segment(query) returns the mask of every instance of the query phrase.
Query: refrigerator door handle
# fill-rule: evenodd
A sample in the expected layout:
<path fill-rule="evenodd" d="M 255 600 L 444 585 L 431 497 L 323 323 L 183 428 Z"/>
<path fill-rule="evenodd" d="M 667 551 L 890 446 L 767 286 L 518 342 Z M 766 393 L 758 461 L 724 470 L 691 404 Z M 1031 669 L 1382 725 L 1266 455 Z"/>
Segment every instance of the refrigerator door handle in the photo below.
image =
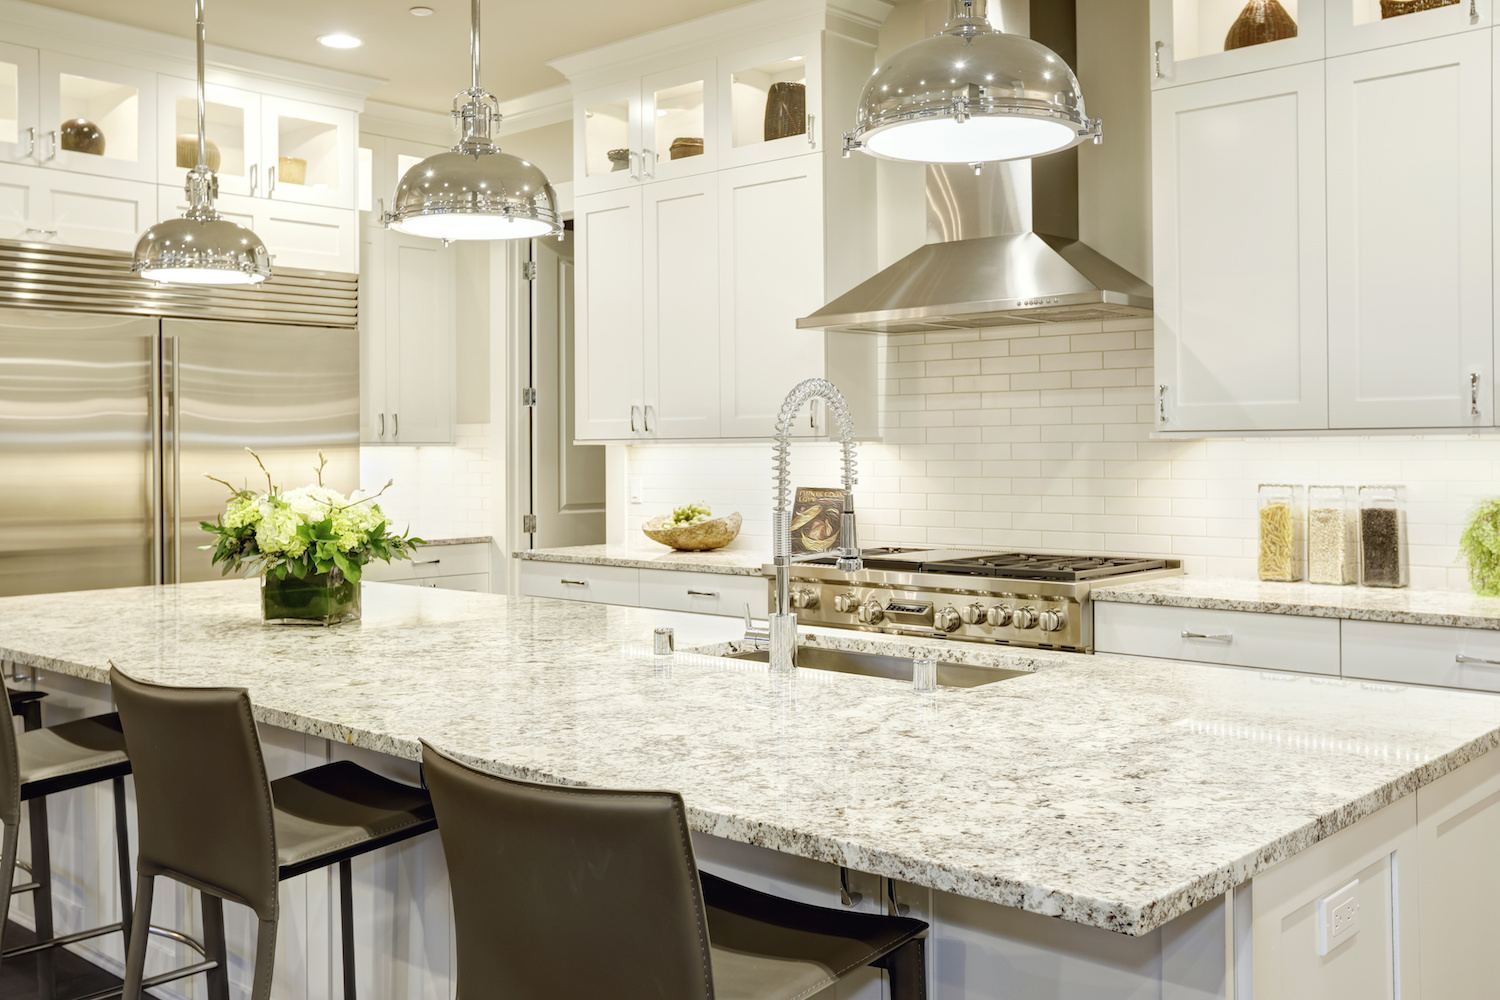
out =
<path fill-rule="evenodd" d="M 163 476 L 163 441 L 164 425 L 163 416 L 162 337 L 159 330 L 151 340 L 151 388 L 148 418 L 151 440 L 151 453 L 148 479 L 150 484 L 152 521 L 151 577 L 153 584 L 164 584 L 164 532 L 165 526 Z"/>
<path fill-rule="evenodd" d="M 162 487 L 160 497 L 159 517 L 162 525 L 162 583 L 181 583 L 181 516 L 180 365 L 180 340 L 175 336 L 163 334 L 161 338 L 161 381 Z"/>
<path fill-rule="evenodd" d="M 173 527 L 173 583 L 182 583 L 182 552 L 181 521 L 182 515 L 181 492 L 181 443 L 179 347 L 179 340 L 175 336 L 171 339 L 172 349 L 172 376 L 171 387 L 173 498 L 172 505 Z"/>

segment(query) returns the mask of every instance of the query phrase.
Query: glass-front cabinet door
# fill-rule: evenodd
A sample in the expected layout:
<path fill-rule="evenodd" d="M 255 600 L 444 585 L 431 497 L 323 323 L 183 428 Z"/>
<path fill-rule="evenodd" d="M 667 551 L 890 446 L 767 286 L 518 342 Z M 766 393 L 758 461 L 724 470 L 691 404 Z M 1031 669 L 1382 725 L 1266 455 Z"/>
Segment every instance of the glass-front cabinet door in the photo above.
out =
<path fill-rule="evenodd" d="M 40 56 L 40 112 L 38 157 L 43 164 L 72 171 L 156 183 L 156 74 L 79 57 L 44 51 Z"/>
<path fill-rule="evenodd" d="M 1327 0 L 1327 47 L 1330 57 L 1490 27 L 1494 23 L 1492 19 L 1493 0 Z"/>
<path fill-rule="evenodd" d="M 639 78 L 627 81 L 575 96 L 574 160 L 575 193 L 584 194 L 617 189 L 640 182 L 645 174 L 642 163 L 643 136 L 641 90 Z"/>
<path fill-rule="evenodd" d="M 206 107 L 205 116 L 209 166 L 216 170 L 222 193 L 248 196 L 260 193 L 266 181 L 261 165 L 261 95 L 210 83 L 206 88 Z M 197 106 L 195 81 L 159 75 L 158 80 L 158 181 L 163 184 L 183 186 L 188 171 L 197 161 Z"/>
<path fill-rule="evenodd" d="M 822 51 L 820 34 L 815 34 L 745 50 L 719 60 L 719 75 L 722 88 L 718 98 L 723 129 L 720 136 L 721 160 L 723 166 L 735 166 L 798 155 L 825 148 L 823 134 L 838 135 L 836 130 L 827 127 L 821 109 Z"/>
<path fill-rule="evenodd" d="M 350 111 L 272 96 L 262 96 L 261 101 L 261 161 L 259 173 L 264 178 L 260 192 L 273 199 L 339 208 L 353 209 L 356 204 L 356 166 L 357 130 L 356 115 Z"/>
<path fill-rule="evenodd" d="M 1337 0 L 1180 0 L 1151 0 L 1151 70 L 1154 89 L 1215 79 L 1316 60 L 1324 57 L 1325 1 L 1337 4 Z"/>
<path fill-rule="evenodd" d="M 718 123 L 713 90 L 716 82 L 716 62 L 710 60 L 693 65 L 649 76 L 642 81 L 643 148 L 642 155 L 643 179 L 648 181 L 697 174 L 715 169 L 718 161 Z"/>
<path fill-rule="evenodd" d="M 38 50 L 0 42 L 0 160 L 11 162 L 35 162 L 38 136 Z"/>

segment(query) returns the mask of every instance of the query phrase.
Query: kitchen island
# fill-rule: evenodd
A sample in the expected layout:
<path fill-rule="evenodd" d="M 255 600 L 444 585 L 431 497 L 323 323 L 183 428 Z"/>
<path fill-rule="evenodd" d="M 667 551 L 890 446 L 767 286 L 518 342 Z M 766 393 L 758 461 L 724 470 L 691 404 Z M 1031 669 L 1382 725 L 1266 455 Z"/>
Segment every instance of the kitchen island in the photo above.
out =
<path fill-rule="evenodd" d="M 966 647 L 967 662 L 1028 672 L 991 685 L 918 696 L 900 682 L 804 669 L 781 678 L 761 664 L 719 658 L 740 631 L 733 621 L 641 609 L 367 585 L 362 622 L 327 630 L 263 626 L 254 583 L 232 582 L 0 599 L 0 655 L 57 693 L 49 710 L 101 708 L 109 662 L 145 680 L 184 685 L 241 685 L 249 688 L 277 774 L 345 756 L 414 781 L 419 737 L 495 772 L 536 780 L 681 791 L 703 867 L 759 887 L 837 906 L 845 878 L 860 907 L 903 906 L 933 922 L 932 975 L 936 998 L 1019 996 L 1080 997 L 1229 997 L 1234 978 L 1254 979 L 1256 998 L 1337 995 L 1294 989 L 1289 982 L 1338 987 L 1397 976 L 1416 997 L 1428 937 L 1417 943 L 1417 906 L 1447 907 L 1451 881 L 1493 883 L 1493 850 L 1457 851 L 1455 844 L 1493 844 L 1500 814 L 1500 701 L 1480 695 L 1150 661 Z M 435 837 L 366 861 L 360 871 L 362 989 L 381 996 L 448 996 L 451 962 L 445 875 Z M 337 971 L 326 876 L 288 885 L 304 935 L 289 930 L 281 947 L 278 995 L 320 997 Z M 107 888 L 111 869 L 84 792 L 77 810 L 57 809 L 54 845 L 80 920 L 114 912 Z M 1364 886 L 1362 932 L 1304 970 L 1309 903 L 1344 885 L 1353 871 Z M 818 644 L 911 648 L 925 641 L 815 630 Z M 679 654 L 662 661 L 649 655 L 651 629 L 676 626 Z M 879 997 L 879 983 L 851 981 L 837 996 Z M 1430 863 L 1417 844 L 1456 831 Z M 1429 879 L 1442 855 L 1458 869 L 1446 881 Z M 155 922 L 181 925 L 181 899 Z M 236 954 L 248 952 L 248 925 L 237 925 Z"/>

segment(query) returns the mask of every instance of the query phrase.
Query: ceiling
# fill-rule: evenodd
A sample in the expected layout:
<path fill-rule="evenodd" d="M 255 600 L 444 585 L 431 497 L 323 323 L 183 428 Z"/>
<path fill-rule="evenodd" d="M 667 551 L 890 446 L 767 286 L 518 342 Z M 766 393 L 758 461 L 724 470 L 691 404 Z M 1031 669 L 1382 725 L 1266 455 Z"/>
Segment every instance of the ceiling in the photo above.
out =
<path fill-rule="evenodd" d="M 209 47 L 222 46 L 389 80 L 370 99 L 425 110 L 447 110 L 457 92 L 470 86 L 468 31 L 470 3 L 465 0 L 208 0 L 206 14 Z M 746 0 L 489 0 L 482 0 L 483 84 L 504 101 L 567 82 L 546 61 L 742 5 Z M 32 0 L 45 6 L 189 38 L 194 34 L 194 0 Z M 357 50 L 332 50 L 316 42 L 318 36 L 336 32 L 350 33 L 365 41 Z M 434 8 L 434 15 L 418 18 L 408 12 L 415 3 Z"/>

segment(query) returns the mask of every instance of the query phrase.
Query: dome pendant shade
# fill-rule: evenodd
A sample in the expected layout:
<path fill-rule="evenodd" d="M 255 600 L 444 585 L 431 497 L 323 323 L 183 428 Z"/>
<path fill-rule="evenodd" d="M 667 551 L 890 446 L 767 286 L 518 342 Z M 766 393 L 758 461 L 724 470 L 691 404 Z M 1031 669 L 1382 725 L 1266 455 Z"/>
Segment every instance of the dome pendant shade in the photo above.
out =
<path fill-rule="evenodd" d="M 994 31 L 986 16 L 986 0 L 953 0 L 953 15 L 942 33 L 902 49 L 875 72 L 865 86 L 859 102 L 854 131 L 845 134 L 844 155 L 858 149 L 880 158 L 935 163 L 972 163 L 1029 158 L 1071 148 L 1087 140 L 1102 141 L 1102 122 L 1088 118 L 1078 80 L 1064 60 L 1049 48 L 1027 37 Z"/>
<path fill-rule="evenodd" d="M 183 217 L 155 224 L 141 236 L 135 248 L 131 270 L 145 279 L 158 282 L 206 285 L 234 285 L 257 284 L 271 278 L 271 257 L 264 243 L 252 231 L 222 217 L 214 208 L 219 186 L 216 177 L 206 164 L 207 142 L 205 125 L 204 0 L 196 0 L 197 28 L 197 106 L 198 134 L 197 165 L 189 170 L 185 187 L 189 206 Z"/>
<path fill-rule="evenodd" d="M 383 222 L 387 227 L 406 234 L 452 241 L 469 240 L 526 239 L 564 233 L 555 191 L 539 167 L 497 148 L 490 137 L 501 119 L 497 100 L 480 86 L 480 0 L 471 0 L 472 86 L 455 98 L 453 116 L 459 121 L 460 141 L 451 150 L 429 156 L 409 169 L 399 182 Z"/>

